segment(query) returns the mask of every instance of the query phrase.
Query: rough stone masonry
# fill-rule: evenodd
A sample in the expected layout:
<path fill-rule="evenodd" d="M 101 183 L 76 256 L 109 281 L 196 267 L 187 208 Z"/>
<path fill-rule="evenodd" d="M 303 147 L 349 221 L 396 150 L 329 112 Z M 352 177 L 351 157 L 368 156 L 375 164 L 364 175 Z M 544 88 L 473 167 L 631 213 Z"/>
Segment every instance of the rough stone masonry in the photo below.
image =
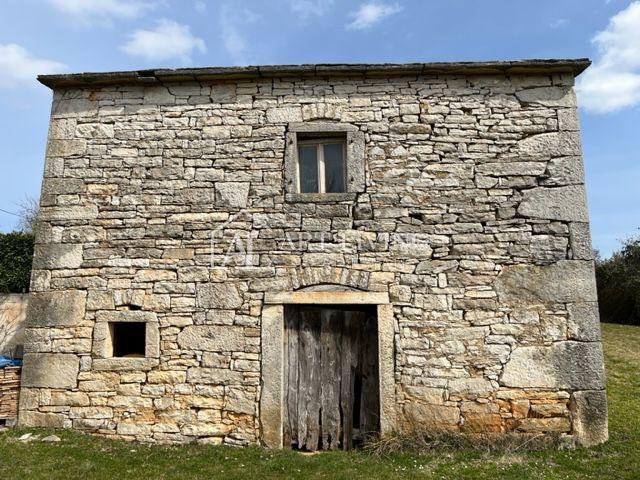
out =
<path fill-rule="evenodd" d="M 558 433 L 579 444 L 592 445 L 608 439 L 603 363 L 573 78 L 590 64 L 585 59 L 391 65 L 313 65 L 188 69 L 42 76 L 39 81 L 54 89 L 26 335 L 19 418 L 20 425 L 71 428 L 142 442 L 203 442 L 278 446 L 279 307 L 266 304 L 270 295 L 283 305 L 297 293 L 320 303 L 336 301 L 332 295 L 371 298 L 389 312 L 390 328 L 381 333 L 390 353 L 379 375 L 388 431 L 418 426 L 470 433 Z M 347 131 L 354 189 L 342 194 L 292 194 L 287 161 L 297 131 Z M 119 322 L 144 324 L 144 354 L 137 357 L 114 357 L 112 331 Z"/>

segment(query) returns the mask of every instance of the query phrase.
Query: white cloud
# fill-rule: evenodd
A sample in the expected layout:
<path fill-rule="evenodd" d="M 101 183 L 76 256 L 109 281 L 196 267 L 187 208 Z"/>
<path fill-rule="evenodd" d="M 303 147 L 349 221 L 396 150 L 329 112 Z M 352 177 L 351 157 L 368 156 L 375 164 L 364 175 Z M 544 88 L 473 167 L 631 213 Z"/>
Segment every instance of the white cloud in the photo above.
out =
<path fill-rule="evenodd" d="M 16 44 L 0 44 L 0 87 L 14 87 L 24 84 L 34 84 L 37 74 L 43 74 L 58 73 L 67 69 L 66 65 L 55 61 L 35 57 L 24 48 Z"/>
<path fill-rule="evenodd" d="M 255 22 L 258 18 L 254 13 L 245 8 L 233 8 L 229 2 L 222 5 L 219 18 L 219 27 L 222 42 L 232 61 L 236 65 L 248 65 L 248 59 L 247 55 L 248 49 L 245 33 L 245 27 L 250 24 Z"/>
<path fill-rule="evenodd" d="M 557 29 L 567 24 L 568 24 L 568 20 L 564 18 L 558 18 L 549 22 L 549 26 L 553 29 Z"/>
<path fill-rule="evenodd" d="M 368 28 L 380 22 L 385 18 L 402 11 L 402 7 L 397 3 L 389 4 L 374 1 L 372 2 L 361 4 L 358 10 L 350 14 L 353 20 L 345 27 L 350 30 L 363 29 Z"/>
<path fill-rule="evenodd" d="M 297 15 L 300 19 L 305 20 L 311 17 L 319 17 L 325 15 L 333 6 L 335 0 L 288 0 L 289 6 L 293 13 Z"/>
<path fill-rule="evenodd" d="M 129 35 L 129 40 L 120 49 L 130 55 L 144 58 L 148 61 L 158 61 L 176 59 L 186 63 L 191 62 L 191 54 L 195 52 L 206 53 L 206 47 L 204 41 L 191 33 L 189 26 L 180 24 L 172 20 L 162 19 L 157 22 L 157 26 L 150 30 L 137 30 Z"/>
<path fill-rule="evenodd" d="M 83 22 L 87 23 L 93 20 L 107 20 L 114 18 L 132 19 L 140 16 L 146 11 L 154 8 L 154 4 L 146 0 L 49 0 L 49 3 L 57 9 L 69 15 L 73 16 Z"/>
<path fill-rule="evenodd" d="M 597 47 L 599 54 L 593 65 L 578 79 L 577 88 L 581 103 L 586 109 L 598 113 L 613 112 L 628 107 L 640 104 L 640 1 L 634 1 L 629 6 L 612 17 L 606 29 L 597 33 L 592 40 Z"/>
<path fill-rule="evenodd" d="M 194 6 L 195 10 L 199 13 L 204 13 L 206 10 L 206 3 L 203 1 L 199 0 L 197 1 L 196 1 Z"/>

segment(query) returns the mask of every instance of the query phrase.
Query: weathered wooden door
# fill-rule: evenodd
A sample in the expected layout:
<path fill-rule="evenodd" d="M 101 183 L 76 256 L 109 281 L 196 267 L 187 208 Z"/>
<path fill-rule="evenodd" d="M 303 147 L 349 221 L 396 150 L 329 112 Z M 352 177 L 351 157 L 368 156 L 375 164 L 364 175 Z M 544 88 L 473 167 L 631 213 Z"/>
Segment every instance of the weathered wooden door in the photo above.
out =
<path fill-rule="evenodd" d="M 348 449 L 361 444 L 368 434 L 379 431 L 378 349 L 375 310 L 346 306 L 319 307 L 315 306 L 285 306 L 284 360 L 285 400 L 283 426 L 284 445 L 311 451 L 341 448 Z"/>

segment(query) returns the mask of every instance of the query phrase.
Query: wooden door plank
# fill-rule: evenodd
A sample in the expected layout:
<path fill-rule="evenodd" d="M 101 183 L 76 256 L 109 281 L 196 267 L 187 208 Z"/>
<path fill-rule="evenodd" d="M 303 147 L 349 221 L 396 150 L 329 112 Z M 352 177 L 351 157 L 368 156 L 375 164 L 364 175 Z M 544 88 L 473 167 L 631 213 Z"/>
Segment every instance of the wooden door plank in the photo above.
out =
<path fill-rule="evenodd" d="M 377 324 L 375 316 L 368 316 L 363 323 L 361 338 L 362 339 L 361 350 L 361 362 L 362 390 L 360 410 L 361 414 L 360 419 L 361 431 L 365 437 L 370 434 L 379 430 L 379 400 L 378 369 Z"/>
<path fill-rule="evenodd" d="M 340 439 L 340 387 L 341 365 L 340 355 L 342 331 L 342 316 L 340 310 L 330 309 L 323 309 L 321 315 L 321 331 L 320 335 L 322 383 L 321 388 L 321 427 L 322 449 L 331 450 L 339 447 Z"/>
<path fill-rule="evenodd" d="M 343 427 L 342 444 L 342 448 L 349 451 L 353 446 L 353 429 L 355 376 L 358 363 L 358 337 L 357 333 L 358 319 L 354 317 L 353 312 L 349 311 L 343 311 L 342 361 L 341 403 Z"/>
<path fill-rule="evenodd" d="M 320 347 L 320 309 L 300 308 L 298 364 L 299 387 L 298 396 L 298 443 L 300 448 L 314 451 L 318 449 L 320 422 L 320 384 L 321 380 L 320 363 L 321 352 Z"/>
<path fill-rule="evenodd" d="M 299 315 L 298 308 L 294 306 L 287 306 L 285 309 L 285 336 L 284 369 L 283 376 L 285 384 L 284 390 L 285 394 L 285 398 L 283 422 L 283 443 L 285 447 L 298 444 L 298 346 L 299 324 Z"/>

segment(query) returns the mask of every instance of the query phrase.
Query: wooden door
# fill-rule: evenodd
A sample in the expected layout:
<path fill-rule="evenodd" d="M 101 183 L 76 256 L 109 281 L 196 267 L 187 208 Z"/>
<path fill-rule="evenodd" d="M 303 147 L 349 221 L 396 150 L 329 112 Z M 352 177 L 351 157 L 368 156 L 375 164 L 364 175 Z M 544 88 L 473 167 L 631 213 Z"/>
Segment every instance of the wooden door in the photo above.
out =
<path fill-rule="evenodd" d="M 284 445 L 311 451 L 319 449 L 327 450 L 340 448 L 349 449 L 362 443 L 368 434 L 379 431 L 379 403 L 377 333 L 375 314 L 373 309 L 345 307 L 287 306 L 285 310 L 284 361 L 284 380 L 285 386 L 283 427 Z"/>

